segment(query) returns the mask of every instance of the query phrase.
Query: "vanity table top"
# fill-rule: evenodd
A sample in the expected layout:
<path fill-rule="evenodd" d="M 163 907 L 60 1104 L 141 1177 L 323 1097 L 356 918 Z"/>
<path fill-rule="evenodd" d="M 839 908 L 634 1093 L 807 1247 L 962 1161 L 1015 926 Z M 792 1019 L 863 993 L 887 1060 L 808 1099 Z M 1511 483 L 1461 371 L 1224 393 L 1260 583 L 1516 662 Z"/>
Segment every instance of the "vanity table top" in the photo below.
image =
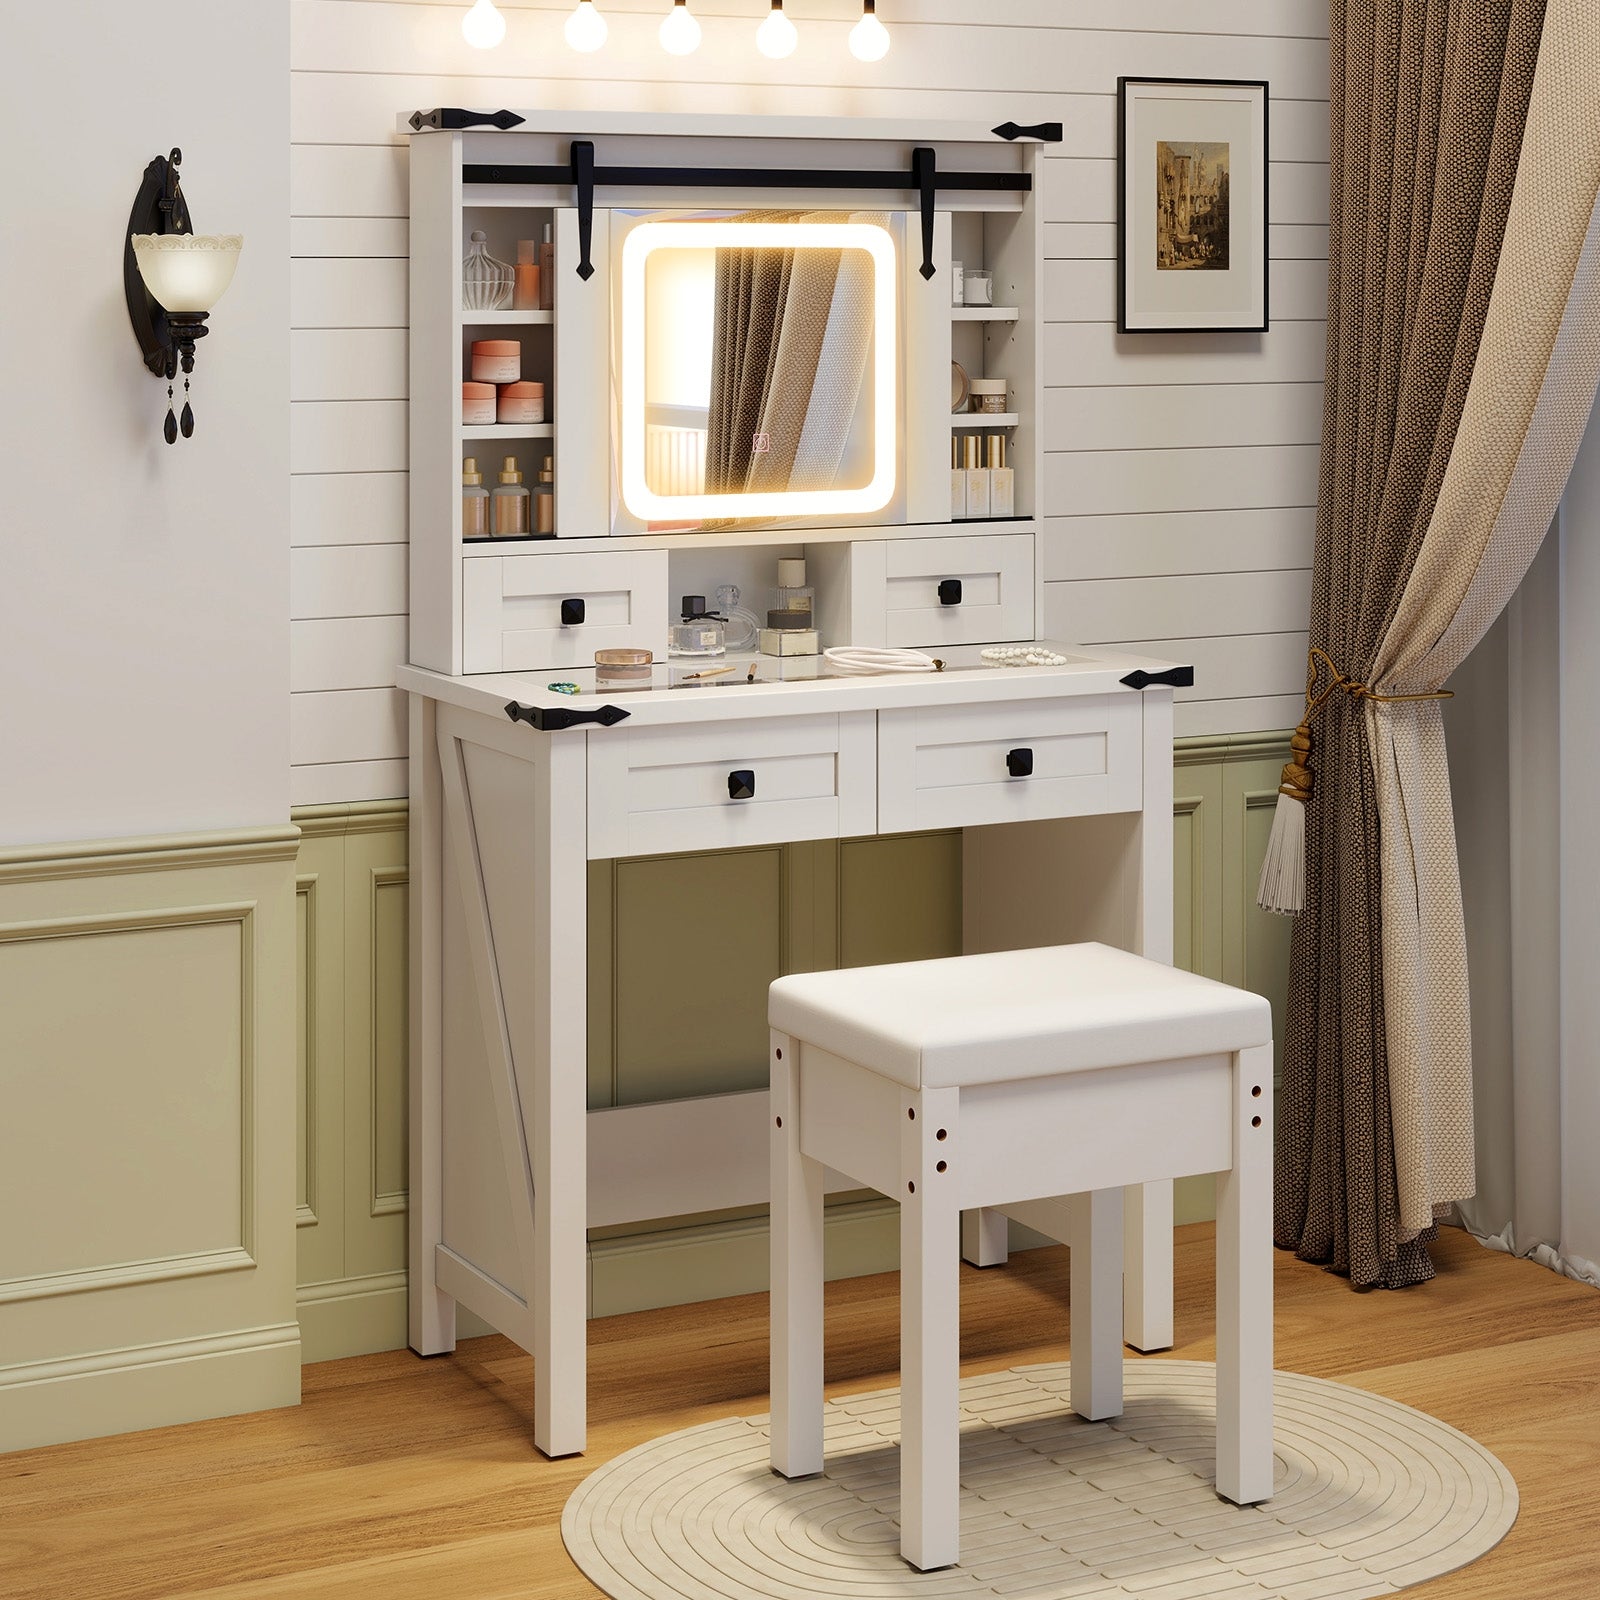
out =
<path fill-rule="evenodd" d="M 656 663 L 649 689 L 595 691 L 593 668 L 453 676 L 407 665 L 397 668 L 396 686 L 471 711 L 503 717 L 508 701 L 527 707 L 584 711 L 610 704 L 628 713 L 627 721 L 638 726 L 733 720 L 752 717 L 850 712 L 895 707 L 971 704 L 1138 691 L 1121 680 L 1138 670 L 1157 675 L 1182 664 L 1135 654 L 1043 641 L 1045 647 L 1069 658 L 1063 666 L 1001 667 L 981 660 L 981 646 L 955 646 L 927 651 L 947 663 L 942 672 L 832 675 L 824 657 L 774 657 L 750 654 Z M 688 684 L 679 682 L 686 673 L 724 666 L 734 669 L 723 675 Z M 549 687 L 558 682 L 578 684 L 579 694 L 560 693 Z M 750 663 L 757 664 L 757 681 L 746 681 Z"/>

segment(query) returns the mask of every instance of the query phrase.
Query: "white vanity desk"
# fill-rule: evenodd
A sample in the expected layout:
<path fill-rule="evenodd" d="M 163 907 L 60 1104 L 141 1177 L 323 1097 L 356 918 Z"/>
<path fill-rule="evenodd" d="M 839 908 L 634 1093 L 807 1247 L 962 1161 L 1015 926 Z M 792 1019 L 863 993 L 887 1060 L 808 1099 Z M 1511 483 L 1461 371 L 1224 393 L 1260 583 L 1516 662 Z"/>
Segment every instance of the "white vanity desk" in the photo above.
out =
<path fill-rule="evenodd" d="M 762 1203 L 767 1196 L 767 1094 L 751 1092 L 616 1109 L 586 1111 L 586 860 L 593 858 L 963 826 L 965 949 L 974 952 L 1094 938 L 1170 961 L 1172 885 L 1172 689 L 1124 685 L 1130 671 L 1162 672 L 1170 663 L 1055 646 L 1073 658 L 1061 667 L 995 668 L 980 663 L 977 646 L 941 650 L 949 669 L 937 674 L 811 679 L 817 664 L 759 658 L 762 682 L 721 687 L 667 688 L 595 696 L 586 671 L 454 676 L 403 666 L 396 681 L 410 693 L 412 841 L 410 1340 L 422 1354 L 452 1349 L 459 1301 L 536 1357 L 535 1444 L 552 1457 L 585 1448 L 586 1227 Z M 1171 1185 L 1129 1192 L 1126 1337 L 1141 1349 L 1170 1344 Z M 511 704 L 539 717 L 613 706 L 628 713 L 617 723 L 543 731 L 507 715 Z M 1003 1217 L 970 1218 L 968 1258 L 1003 1260 Z M 556 678 L 580 683 L 578 697 L 548 690 Z"/>
<path fill-rule="evenodd" d="M 584 1449 L 586 1229 L 766 1202 L 765 1091 L 587 1111 L 588 860 L 935 829 L 963 829 L 963 946 L 975 952 L 1094 939 L 1170 961 L 1172 686 L 1123 680 L 1170 664 L 1072 650 L 1061 667 L 985 667 L 980 646 L 1034 640 L 1044 619 L 1044 229 L 1035 180 L 1060 126 L 439 109 L 401 117 L 410 141 L 410 626 L 411 864 L 410 1343 L 423 1354 L 452 1348 L 459 1302 L 536 1356 L 535 1443 L 550 1456 Z M 790 606 L 757 598 L 784 556 L 805 558 L 821 644 L 923 648 L 948 663 L 942 674 L 817 679 L 815 657 L 761 657 L 756 684 L 740 669 L 692 688 L 667 686 L 668 629 L 678 598 L 740 590 L 770 628 L 795 627 Z M 1171 1194 L 1164 1183 L 1131 1196 L 1125 1333 L 1141 1349 L 1170 1344 Z M 594 696 L 597 646 L 652 649 L 656 688 Z M 544 386 L 529 414 L 485 420 L 482 388 L 516 375 Z M 1004 1217 L 969 1217 L 965 1253 L 982 1264 L 1004 1259 Z M 537 306 L 507 276 L 545 240 Z M 520 477 L 538 490 L 537 515 L 515 518 Z M 484 473 L 507 523 L 483 529 Z"/>

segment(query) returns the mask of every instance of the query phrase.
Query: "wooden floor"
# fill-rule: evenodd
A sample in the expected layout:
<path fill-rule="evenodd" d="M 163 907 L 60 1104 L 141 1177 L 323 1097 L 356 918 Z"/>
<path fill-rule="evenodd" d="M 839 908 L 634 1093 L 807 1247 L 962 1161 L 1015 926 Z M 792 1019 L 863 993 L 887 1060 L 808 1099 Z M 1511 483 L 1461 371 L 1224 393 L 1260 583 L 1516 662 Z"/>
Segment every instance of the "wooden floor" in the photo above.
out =
<path fill-rule="evenodd" d="M 594 1596 L 561 1547 L 558 1520 L 569 1493 L 600 1462 L 649 1437 L 711 1419 L 766 1410 L 767 1298 L 763 1295 L 604 1320 L 591 1325 L 591 1451 L 585 1458 L 547 1463 L 531 1449 L 531 1361 L 498 1337 L 468 1342 L 453 1356 L 424 1361 L 402 1351 L 306 1368 L 302 1407 L 0 1457 L 0 1595 L 9 1600 L 126 1600 L 175 1595 L 254 1600 L 478 1600 Z M 1498 1453 L 1520 1485 L 1521 1517 L 1504 1543 L 1476 1565 L 1417 1590 L 1429 1600 L 1590 1600 L 1600 1594 L 1600 1292 L 1482 1248 L 1450 1230 L 1436 1250 L 1439 1278 L 1411 1292 L 1366 1294 L 1280 1253 L 1277 1260 L 1278 1366 L 1353 1383 L 1419 1407 L 1467 1431 Z M 980 1371 L 1064 1357 L 1066 1253 L 1055 1248 L 1017 1256 L 1007 1268 L 963 1276 L 963 1370 Z M 891 1386 L 896 1374 L 897 1278 L 887 1275 L 830 1285 L 827 1322 L 830 1393 Z M 1212 1242 L 1209 1224 L 1179 1230 L 1177 1357 L 1210 1358 Z"/>

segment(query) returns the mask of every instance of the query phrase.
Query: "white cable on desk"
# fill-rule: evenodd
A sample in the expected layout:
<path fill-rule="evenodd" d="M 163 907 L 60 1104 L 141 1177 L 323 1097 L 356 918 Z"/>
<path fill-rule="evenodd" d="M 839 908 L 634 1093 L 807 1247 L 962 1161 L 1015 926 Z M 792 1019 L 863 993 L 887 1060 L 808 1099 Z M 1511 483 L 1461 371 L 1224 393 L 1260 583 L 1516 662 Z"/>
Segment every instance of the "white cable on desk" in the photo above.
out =
<path fill-rule="evenodd" d="M 855 675 L 941 671 L 941 663 L 920 651 L 881 647 L 831 647 L 824 652 L 825 658 L 839 673 Z"/>

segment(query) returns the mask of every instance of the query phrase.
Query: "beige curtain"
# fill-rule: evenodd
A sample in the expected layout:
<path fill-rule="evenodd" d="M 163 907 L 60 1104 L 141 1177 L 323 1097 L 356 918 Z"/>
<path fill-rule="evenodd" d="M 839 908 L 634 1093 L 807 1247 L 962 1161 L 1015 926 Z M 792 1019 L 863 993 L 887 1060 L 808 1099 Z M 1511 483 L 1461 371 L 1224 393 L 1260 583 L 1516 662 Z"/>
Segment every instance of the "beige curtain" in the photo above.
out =
<path fill-rule="evenodd" d="M 1600 366 L 1600 7 L 1591 0 L 1549 0 L 1517 175 L 1480 347 L 1437 504 L 1368 681 L 1381 694 L 1409 694 L 1441 687 L 1502 611 L 1527 570 L 1556 512 L 1594 403 Z M 1475 1193 L 1471 1042 L 1465 943 L 1443 723 L 1439 701 L 1366 704 L 1382 852 L 1383 989 L 1401 1238 L 1421 1233 L 1447 1204 Z"/>
<path fill-rule="evenodd" d="M 1367 685 L 1433 516 L 1477 358 L 1510 204 L 1544 19 L 1544 0 L 1483 0 L 1397 6 L 1386 0 L 1336 0 L 1330 15 L 1331 189 L 1328 340 L 1311 641 L 1352 685 Z M 1279 1243 L 1345 1274 L 1358 1286 L 1403 1286 L 1433 1275 L 1425 1247 L 1400 1227 L 1387 1047 L 1381 832 L 1368 720 L 1357 693 L 1332 692 L 1314 718 L 1313 786 L 1304 808 L 1304 908 L 1295 923 L 1277 1138 L 1275 1232 Z"/>

